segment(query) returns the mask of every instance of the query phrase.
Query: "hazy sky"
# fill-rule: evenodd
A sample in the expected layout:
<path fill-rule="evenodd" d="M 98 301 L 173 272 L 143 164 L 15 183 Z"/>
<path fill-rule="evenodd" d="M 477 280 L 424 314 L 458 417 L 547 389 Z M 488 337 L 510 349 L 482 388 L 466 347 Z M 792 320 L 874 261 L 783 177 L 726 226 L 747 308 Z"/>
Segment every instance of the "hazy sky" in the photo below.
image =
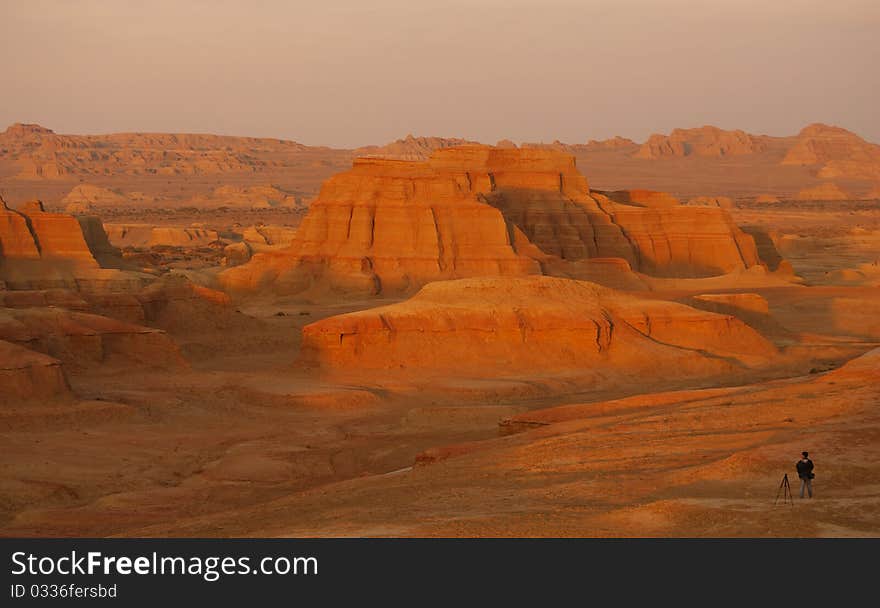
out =
<path fill-rule="evenodd" d="M 880 142 L 880 0 L 334 0 L 288 1 L 157 0 L 0 0 L 0 125 L 34 121 L 64 134 L 128 131 L 203 132 L 288 138 L 306 143 L 349 147 L 392 140 L 407 134 L 458 136 L 492 143 L 505 137 L 518 141 L 584 141 L 618 134 L 642 141 L 652 132 L 709 124 L 767 134 L 790 134 L 816 120 L 840 125 Z"/>

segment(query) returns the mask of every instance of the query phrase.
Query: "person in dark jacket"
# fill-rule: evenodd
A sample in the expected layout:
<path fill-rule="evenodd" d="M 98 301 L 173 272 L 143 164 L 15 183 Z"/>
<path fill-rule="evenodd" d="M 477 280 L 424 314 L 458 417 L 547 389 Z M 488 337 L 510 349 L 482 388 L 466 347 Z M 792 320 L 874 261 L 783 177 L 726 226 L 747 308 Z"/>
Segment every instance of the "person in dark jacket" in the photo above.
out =
<path fill-rule="evenodd" d="M 809 498 L 812 498 L 813 494 L 812 489 L 812 480 L 814 476 L 813 472 L 814 466 L 813 462 L 808 457 L 808 452 L 804 451 L 802 454 L 802 458 L 796 464 L 796 468 L 798 475 L 801 480 L 800 498 L 804 498 L 805 488 L 808 492 Z"/>

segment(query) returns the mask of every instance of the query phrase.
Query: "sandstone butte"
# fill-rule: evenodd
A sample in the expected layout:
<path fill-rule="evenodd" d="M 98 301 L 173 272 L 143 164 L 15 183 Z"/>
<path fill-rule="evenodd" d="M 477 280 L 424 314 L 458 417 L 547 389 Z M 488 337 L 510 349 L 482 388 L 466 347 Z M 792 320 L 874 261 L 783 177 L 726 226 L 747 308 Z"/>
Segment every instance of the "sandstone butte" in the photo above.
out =
<path fill-rule="evenodd" d="M 39 200 L 26 202 L 16 210 L 11 210 L 0 198 L 0 286 L 13 290 L 41 290 L 57 288 L 96 291 L 112 289 L 135 290 L 142 288 L 151 279 L 148 275 L 122 270 L 118 251 L 109 243 L 100 218 L 92 216 L 77 216 L 46 212 Z"/>
<path fill-rule="evenodd" d="M 827 179 L 839 177 L 876 180 L 880 178 L 880 145 L 869 143 L 854 133 L 838 127 L 817 123 L 805 127 L 798 135 L 795 142 L 788 151 L 782 161 L 782 165 L 816 166 L 819 178 Z"/>
<path fill-rule="evenodd" d="M 11 211 L 0 198 L 0 280 L 11 287 L 25 289 L 38 285 L 42 287 L 60 286 L 72 282 L 76 276 L 101 276 L 101 270 L 86 239 L 86 234 L 97 234 L 93 227 L 84 230 L 78 219 L 70 215 L 51 213 L 45 211 L 41 202 L 36 200 L 25 203 L 17 210 Z"/>
<path fill-rule="evenodd" d="M 658 159 L 691 156 L 716 157 L 724 157 L 761 152 L 767 148 L 767 139 L 762 136 L 756 136 L 740 130 L 725 130 L 712 126 L 704 126 L 699 128 L 689 129 L 674 129 L 669 135 L 652 134 L 634 156 L 645 159 Z"/>
<path fill-rule="evenodd" d="M 475 278 L 430 283 L 405 302 L 327 318 L 304 327 L 300 362 L 328 370 L 454 370 L 474 376 L 520 370 L 562 371 L 567 369 L 622 370 L 629 374 L 661 368 L 675 376 L 708 376 L 740 367 L 765 364 L 776 354 L 776 348 L 759 333 L 733 316 L 703 311 L 681 304 L 632 296 L 583 281 L 538 276 L 521 278 Z"/>
<path fill-rule="evenodd" d="M 850 200 L 854 197 L 850 194 L 837 185 L 829 182 L 825 182 L 814 187 L 801 190 L 797 195 L 797 200 L 817 200 L 821 201 Z"/>
<path fill-rule="evenodd" d="M 573 156 L 551 150 L 531 148 L 505 149 L 483 146 L 463 146 L 436 150 L 426 163 L 381 159 L 355 159 L 352 169 L 326 180 L 289 247 L 255 254 L 249 262 L 219 274 L 221 284 L 231 290 L 270 289 L 280 293 L 335 290 L 369 293 L 412 292 L 429 281 L 476 276 L 521 276 L 541 273 L 594 279 L 593 274 L 578 274 L 580 268 L 599 265 L 605 273 L 636 272 L 662 277 L 695 277 L 714 276 L 761 265 L 753 238 L 735 226 L 726 210 L 715 207 L 686 207 L 667 194 L 641 190 L 610 192 L 591 191 L 586 178 L 577 170 Z"/>

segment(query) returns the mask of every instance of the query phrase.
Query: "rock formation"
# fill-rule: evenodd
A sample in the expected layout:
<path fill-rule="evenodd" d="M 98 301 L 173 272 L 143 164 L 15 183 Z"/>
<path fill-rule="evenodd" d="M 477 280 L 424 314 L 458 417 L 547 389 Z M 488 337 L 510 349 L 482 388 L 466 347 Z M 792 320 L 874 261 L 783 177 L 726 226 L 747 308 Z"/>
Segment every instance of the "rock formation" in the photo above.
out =
<path fill-rule="evenodd" d="M 182 247 L 192 247 L 203 246 L 218 240 L 218 231 L 197 227 L 157 226 L 150 224 L 126 224 L 106 223 L 104 228 L 111 244 L 116 247 L 150 248 L 159 246 Z"/>
<path fill-rule="evenodd" d="M 772 204 L 779 203 L 780 199 L 776 196 L 771 194 L 759 194 L 755 199 L 755 203 Z"/>
<path fill-rule="evenodd" d="M 872 144 L 853 133 L 841 128 L 818 123 L 807 126 L 799 133 L 795 142 L 782 161 L 783 165 L 811 166 L 816 168 L 819 177 L 824 179 L 835 178 L 880 179 L 880 145 Z"/>
<path fill-rule="evenodd" d="M 852 200 L 852 195 L 844 190 L 836 184 L 829 182 L 825 182 L 820 185 L 802 190 L 798 193 L 796 198 L 799 200 L 814 200 L 823 201 L 846 200 Z"/>
<path fill-rule="evenodd" d="M 120 205 L 126 203 L 128 199 L 108 189 L 90 184 L 81 184 L 76 186 L 62 199 L 61 203 L 65 205 L 65 212 L 79 214 L 89 212 L 93 207 L 100 206 L 111 206 Z"/>
<path fill-rule="evenodd" d="M 143 276 L 120 270 L 120 260 L 117 251 L 108 243 L 99 218 L 90 216 L 75 216 L 45 212 L 41 201 L 31 201 L 21 206 L 19 211 L 11 211 L 0 198 L 0 281 L 10 289 L 21 290 L 39 290 L 57 288 L 93 289 L 118 288 L 139 288 L 143 286 Z M 108 267 L 100 267 L 102 262 Z"/>
<path fill-rule="evenodd" d="M 290 207 L 297 207 L 296 197 L 272 185 L 239 186 L 225 185 L 214 189 L 208 197 L 195 198 L 189 202 L 194 205 L 219 207 L 226 206 L 259 209 L 267 209 L 281 206 Z"/>
<path fill-rule="evenodd" d="M 19 210 L 26 218 L 40 252 L 40 257 L 45 260 L 63 260 L 70 261 L 78 265 L 97 267 L 97 262 L 92 255 L 84 237 L 79 222 L 71 215 L 51 213 L 46 212 L 41 201 L 35 200 L 23 204 Z"/>
<path fill-rule="evenodd" d="M 630 139 L 618 136 L 612 138 L 603 140 L 589 140 L 585 146 L 586 151 L 629 151 L 636 152 L 640 145 Z"/>
<path fill-rule="evenodd" d="M 422 161 L 426 160 L 437 150 L 445 148 L 478 143 L 458 138 L 416 137 L 409 133 L 405 138 L 397 140 L 383 146 L 368 146 L 356 149 L 355 156 L 362 157 L 383 158 L 401 160 Z"/>
<path fill-rule="evenodd" d="M 220 274 L 220 283 L 233 290 L 269 288 L 290 294 L 325 287 L 374 293 L 408 292 L 432 280 L 477 276 L 538 274 L 558 265 L 559 260 L 575 263 L 592 258 L 617 258 L 634 271 L 665 276 L 691 277 L 717 275 L 760 264 L 752 239 L 736 227 L 724 209 L 684 207 L 667 194 L 643 190 L 591 193 L 586 178 L 577 171 L 573 156 L 539 148 L 502 149 L 484 146 L 464 146 L 437 150 L 426 163 L 376 159 L 358 159 L 351 170 L 328 179 L 287 249 L 255 254 L 250 262 Z"/>
<path fill-rule="evenodd" d="M 243 239 L 250 244 L 260 246 L 267 246 L 288 245 L 293 242 L 296 233 L 296 229 L 288 226 L 283 226 L 267 224 L 259 224 L 246 228 L 243 232 Z"/>
<path fill-rule="evenodd" d="M 765 138 L 749 134 L 741 130 L 728 131 L 711 126 L 706 126 L 699 128 L 673 130 L 670 135 L 654 134 L 642 145 L 635 156 L 644 159 L 658 159 L 690 156 L 723 157 L 757 153 L 765 150 L 767 146 Z"/>
<path fill-rule="evenodd" d="M 729 359 L 744 365 L 766 363 L 776 348 L 759 334 L 732 316 L 701 311 L 680 304 L 632 297 L 591 283 L 547 277 L 476 279 L 431 283 L 406 302 L 323 319 L 303 328 L 302 363 L 330 369 L 401 369 L 466 371 L 476 376 L 514 370 L 617 369 L 632 373 L 661 366 L 670 373 L 702 375 L 729 368 Z"/>
<path fill-rule="evenodd" d="M 61 365 L 61 362 L 47 355 L 36 352 L 0 339 L 0 406 L 31 400 L 41 400 L 68 395 L 69 387 Z"/>
<path fill-rule="evenodd" d="M 722 196 L 699 196 L 691 198 L 687 202 L 687 206 L 701 206 L 718 207 L 726 209 L 731 209 L 735 207 L 734 201 L 730 197 Z"/>
<path fill-rule="evenodd" d="M 103 363 L 120 358 L 126 361 L 159 366 L 184 365 L 176 345 L 164 331 L 135 325 L 93 314 L 74 312 L 59 308 L 37 308 L 9 309 L 0 309 L 0 339 L 50 356 L 60 360 L 67 366 L 74 368 Z"/>
<path fill-rule="evenodd" d="M 275 139 L 236 137 L 196 134 L 126 133 L 87 136 L 73 135 L 60 135 L 38 125 L 14 124 L 0 135 L 0 148 L 5 156 L 19 164 L 19 176 L 26 178 L 58 179 L 73 176 L 144 175 L 170 176 L 179 175 L 210 175 L 233 172 L 242 173 L 254 173 L 271 167 L 280 156 L 287 157 L 307 150 L 306 146 L 294 142 Z"/>
<path fill-rule="evenodd" d="M 4 200 L 0 196 L 0 257 L 0 269 L 5 261 L 8 265 L 10 260 L 40 260 L 40 253 L 33 235 L 28 225 L 26 217 L 20 213 L 10 210 Z"/>

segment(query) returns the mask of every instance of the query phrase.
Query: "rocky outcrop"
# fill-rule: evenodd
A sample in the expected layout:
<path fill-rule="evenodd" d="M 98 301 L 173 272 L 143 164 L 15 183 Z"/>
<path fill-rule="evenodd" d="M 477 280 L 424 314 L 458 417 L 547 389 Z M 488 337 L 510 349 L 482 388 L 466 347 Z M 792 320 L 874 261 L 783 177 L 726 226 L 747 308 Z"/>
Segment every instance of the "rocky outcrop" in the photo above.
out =
<path fill-rule="evenodd" d="M 40 260 L 40 252 L 35 241 L 34 236 L 29 227 L 26 217 L 20 213 L 10 210 L 4 200 L 0 197 L 0 269 L 4 262 L 9 263 L 10 260 Z"/>
<path fill-rule="evenodd" d="M 84 237 L 79 223 L 76 218 L 70 215 L 45 212 L 42 201 L 35 200 L 24 203 L 18 210 L 25 216 L 35 242 L 40 252 L 41 259 L 52 261 L 64 260 L 82 266 L 98 267 L 97 262 L 94 258 Z"/>
<path fill-rule="evenodd" d="M 779 203 L 780 199 L 776 196 L 771 194 L 759 194 L 755 199 L 755 203 L 768 204 L 772 204 Z"/>
<path fill-rule="evenodd" d="M 195 284 L 184 276 L 172 274 L 152 283 L 137 294 L 136 298 L 144 310 L 145 324 L 177 333 L 187 333 L 219 329 L 230 324 L 231 318 L 235 313 L 231 308 L 229 296 L 222 292 Z"/>
<path fill-rule="evenodd" d="M 78 135 L 60 135 L 38 125 L 14 124 L 0 135 L 0 147 L 3 155 L 17 163 L 20 177 L 31 179 L 53 179 L 90 176 L 103 178 L 116 175 L 143 176 L 192 176 L 231 173 L 245 174 L 259 172 L 310 149 L 295 142 L 276 139 L 222 136 L 201 134 L 131 133 L 86 136 Z"/>
<path fill-rule="evenodd" d="M 142 288 L 144 276 L 120 270 L 118 252 L 107 242 L 100 219 L 94 217 L 65 215 L 45 212 L 40 201 L 31 201 L 21 206 L 20 211 L 11 211 L 0 200 L 0 280 L 11 290 L 39 290 L 65 288 L 93 291 L 115 288 L 128 290 Z M 100 263 L 106 263 L 107 267 L 101 267 Z"/>
<path fill-rule="evenodd" d="M 523 276 L 560 268 L 559 260 L 575 263 L 592 258 L 618 258 L 634 271 L 685 277 L 717 275 L 759 264 L 752 239 L 737 228 L 723 208 L 683 208 L 673 196 L 645 190 L 590 192 L 586 178 L 577 171 L 573 156 L 540 148 L 503 149 L 485 146 L 467 146 L 438 150 L 427 163 L 372 159 L 356 159 L 352 170 L 328 179 L 288 248 L 255 254 L 249 262 L 220 274 L 220 283 L 232 290 L 270 289 L 290 293 L 326 288 L 373 293 L 409 292 L 429 281 L 472 276 Z"/>
<path fill-rule="evenodd" d="M 217 231 L 198 227 L 160 226 L 149 224 L 127 224 L 105 223 L 104 229 L 111 244 L 115 247 L 121 248 L 130 247 L 141 249 L 163 246 L 172 247 L 195 247 L 207 245 L 218 240 L 219 236 Z"/>
<path fill-rule="evenodd" d="M 68 311 L 60 308 L 34 308 L 12 309 L 0 309 L 0 340 L 4 340 L 50 356 L 63 361 L 65 365 L 73 369 L 120 360 L 161 367 L 185 365 L 176 345 L 165 332 L 92 314 Z"/>
<path fill-rule="evenodd" d="M 814 200 L 823 201 L 846 200 L 852 200 L 852 195 L 844 190 L 839 186 L 830 182 L 826 182 L 817 186 L 801 190 L 797 195 L 797 200 Z"/>
<path fill-rule="evenodd" d="M 189 203 L 193 205 L 219 207 L 226 206 L 259 209 L 268 209 L 276 207 L 288 207 L 295 208 L 300 206 L 295 196 L 272 185 L 241 186 L 225 185 L 214 189 L 209 196 L 193 198 Z"/>
<path fill-rule="evenodd" d="M 641 189 L 625 190 L 609 192 L 597 192 L 615 201 L 623 204 L 641 207 L 667 209 L 677 206 L 681 203 L 677 198 L 667 193 Z"/>
<path fill-rule="evenodd" d="M 93 207 L 100 206 L 117 206 L 128 202 L 127 198 L 111 190 L 91 184 L 81 184 L 76 186 L 63 198 L 61 202 L 65 207 L 65 212 L 74 214 L 88 213 Z"/>
<path fill-rule="evenodd" d="M 589 140 L 585 146 L 585 151 L 591 152 L 610 151 L 621 151 L 636 152 L 640 146 L 637 143 L 630 139 L 619 136 L 603 140 L 597 140 L 593 139 Z"/>
<path fill-rule="evenodd" d="M 696 156 L 720 158 L 762 152 L 768 147 L 764 137 L 749 134 L 741 130 L 724 130 L 711 126 L 705 126 L 700 128 L 673 130 L 670 135 L 654 134 L 642 145 L 635 156 L 644 159 L 658 159 Z"/>
<path fill-rule="evenodd" d="M 422 161 L 426 160 L 437 150 L 452 147 L 478 143 L 458 138 L 418 137 L 408 134 L 405 138 L 397 140 L 383 146 L 366 146 L 355 150 L 355 156 L 363 157 L 383 158 L 401 160 Z"/>
<path fill-rule="evenodd" d="M 679 304 L 633 297 L 591 283 L 547 277 L 492 279 L 481 278 L 431 283 L 406 302 L 324 319 L 303 328 L 301 362 L 333 370 L 381 369 L 450 370 L 480 375 L 519 370 L 620 370 L 630 373 L 661 367 L 671 373 L 702 375 L 729 368 L 731 359 L 745 365 L 766 363 L 776 352 L 772 344 L 734 317 L 705 312 Z"/>
<path fill-rule="evenodd" d="M 0 290 L 0 308 L 22 308 L 45 307 L 57 307 L 75 311 L 88 312 L 89 304 L 81 297 L 73 291 L 64 289 L 48 289 L 46 290 Z"/>
<path fill-rule="evenodd" d="M 574 144 L 566 143 L 556 140 L 551 143 L 532 143 L 526 142 L 520 147 L 550 150 L 575 155 L 595 153 L 618 153 L 631 154 L 637 152 L 640 146 L 632 140 L 617 136 L 613 138 L 604 140 L 590 140 L 585 144 L 578 143 Z"/>
<path fill-rule="evenodd" d="M 731 209 L 735 207 L 735 203 L 730 197 L 722 196 L 699 196 L 691 198 L 687 202 L 687 206 L 701 206 L 718 207 L 726 209 Z"/>
<path fill-rule="evenodd" d="M 269 246 L 288 245 L 293 242 L 297 229 L 287 226 L 260 224 L 246 228 L 243 232 L 243 240 L 253 245 L 264 246 Z"/>
<path fill-rule="evenodd" d="M 232 289 L 255 289 L 271 285 L 274 290 L 297 292 L 323 287 L 372 293 L 409 291 L 431 280 L 478 275 L 521 275 L 541 272 L 538 262 L 518 253 L 510 231 L 500 212 L 479 197 L 504 184 L 525 186 L 536 180 L 560 188 L 559 158 L 540 151 L 501 150 L 475 146 L 437 151 L 428 163 L 375 159 L 356 159 L 352 170 L 333 177 L 323 185 L 320 196 L 311 206 L 288 249 L 257 254 L 246 264 L 223 272 L 221 283 Z M 567 159 L 567 166 L 574 171 L 573 159 Z"/>
<path fill-rule="evenodd" d="M 783 165 L 811 166 L 816 168 L 819 177 L 824 179 L 835 178 L 880 179 L 880 146 L 867 142 L 856 134 L 841 128 L 818 123 L 807 126 L 799 133 L 795 142 L 782 161 Z"/>
<path fill-rule="evenodd" d="M 174 332 L 176 334 L 214 330 L 230 325 L 230 318 L 235 314 L 230 305 L 229 297 L 224 293 L 195 284 L 181 274 L 172 273 L 154 281 L 140 289 L 127 292 L 101 292 L 84 294 L 84 298 L 88 303 L 90 310 L 113 318 Z"/>
<path fill-rule="evenodd" d="M 253 251 L 252 247 L 246 241 L 236 243 L 232 243 L 224 247 L 223 252 L 225 265 L 229 267 L 238 266 L 245 263 L 251 259 Z"/>
<path fill-rule="evenodd" d="M 0 339 L 0 406 L 8 404 L 19 404 L 23 401 L 49 399 L 69 395 L 69 387 L 60 361 L 47 355 L 35 352 L 16 344 Z"/>
<path fill-rule="evenodd" d="M 615 225 L 620 227 L 632 249 L 633 268 L 645 274 L 664 277 L 694 277 L 720 275 L 761 264 L 753 238 L 738 228 L 725 209 L 709 207 L 687 207 L 673 204 L 664 197 L 645 197 L 640 193 L 636 195 L 636 205 L 617 203 L 600 195 L 595 195 L 596 200 L 608 213 Z M 647 207 L 645 201 L 651 201 Z"/>

